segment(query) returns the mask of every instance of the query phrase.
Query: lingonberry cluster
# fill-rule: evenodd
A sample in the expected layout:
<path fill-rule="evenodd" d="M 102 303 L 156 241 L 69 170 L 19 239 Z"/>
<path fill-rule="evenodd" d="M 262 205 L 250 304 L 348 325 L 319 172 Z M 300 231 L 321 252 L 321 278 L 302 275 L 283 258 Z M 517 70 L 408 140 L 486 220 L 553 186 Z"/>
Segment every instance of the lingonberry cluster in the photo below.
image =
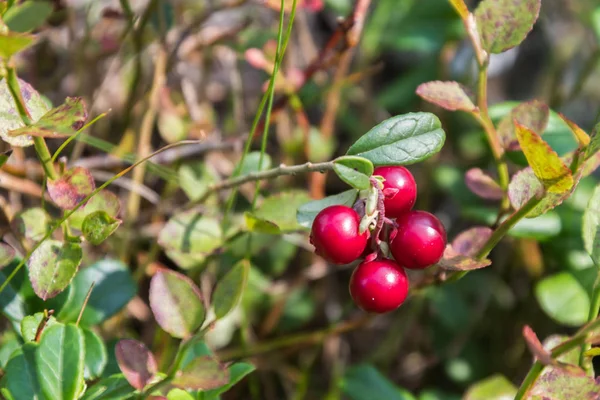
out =
<path fill-rule="evenodd" d="M 333 205 L 322 210 L 316 217 L 313 223 L 310 238 L 317 254 L 333 264 L 348 264 L 360 258 L 365 258 L 353 272 L 350 283 L 350 293 L 356 304 L 365 311 L 379 313 L 389 312 L 399 307 L 407 298 L 409 287 L 409 281 L 404 268 L 413 269 L 423 269 L 435 264 L 441 259 L 446 245 L 446 234 L 444 226 L 434 215 L 424 211 L 412 210 L 416 200 L 417 188 L 414 178 L 408 169 L 399 166 L 377 167 L 371 179 L 371 190 L 359 198 L 352 208 L 344 205 Z M 388 246 L 381 246 L 382 242 L 386 242 Z"/>

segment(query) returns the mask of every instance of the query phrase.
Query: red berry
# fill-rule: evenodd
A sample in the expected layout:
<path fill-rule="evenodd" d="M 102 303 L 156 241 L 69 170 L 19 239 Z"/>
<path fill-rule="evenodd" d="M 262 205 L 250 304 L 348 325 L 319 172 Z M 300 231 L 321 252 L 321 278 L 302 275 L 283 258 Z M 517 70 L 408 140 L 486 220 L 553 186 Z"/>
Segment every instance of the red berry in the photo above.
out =
<path fill-rule="evenodd" d="M 391 191 L 396 191 L 396 193 L 386 197 L 384 201 L 385 211 L 386 216 L 392 218 L 396 218 L 410 211 L 415 204 L 417 193 L 417 187 L 413 176 L 408 169 L 401 166 L 388 166 L 384 167 L 377 167 L 374 171 L 374 175 L 379 175 L 386 179 L 383 184 L 384 190 Z"/>
<path fill-rule="evenodd" d="M 328 261 L 335 264 L 347 264 L 359 258 L 365 249 L 367 244 L 368 236 L 368 231 L 359 235 L 359 230 L 360 218 L 356 211 L 349 207 L 340 205 L 336 205 L 325 208 L 317 215 L 313 223 L 310 238 L 311 243 L 314 245 L 316 253 L 324 258 Z"/>
<path fill-rule="evenodd" d="M 445 229 L 441 222 L 433 215 L 424 211 L 412 211 L 403 215 L 397 219 L 398 226 L 397 233 L 390 244 L 390 249 L 393 256 L 398 263 L 409 269 L 423 269 L 436 263 L 441 259 L 446 245 L 446 234 Z"/>
<path fill-rule="evenodd" d="M 409 282 L 405 271 L 397 264 L 393 260 L 387 259 L 361 263 L 355 270 L 352 275 L 350 283 L 350 293 L 356 304 L 365 311 L 379 313 L 383 313 L 391 311 L 397 308 L 403 303 L 407 296 L 409 288 Z"/>

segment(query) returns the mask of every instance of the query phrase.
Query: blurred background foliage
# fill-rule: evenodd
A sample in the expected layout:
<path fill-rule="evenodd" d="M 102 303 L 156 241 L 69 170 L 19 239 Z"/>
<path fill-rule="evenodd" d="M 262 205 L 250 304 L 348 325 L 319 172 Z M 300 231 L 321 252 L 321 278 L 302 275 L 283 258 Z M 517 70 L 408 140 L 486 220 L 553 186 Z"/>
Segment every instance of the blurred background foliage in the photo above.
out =
<path fill-rule="evenodd" d="M 143 183 L 124 180 L 114 189 L 125 203 L 131 189 L 144 199 L 139 210 L 127 208 L 123 216 L 126 222 L 106 244 L 87 254 L 85 263 L 108 257 L 126 259 L 141 290 L 125 311 L 103 325 L 104 338 L 138 337 L 152 348 L 163 366 L 170 362 L 176 342 L 156 326 L 146 307 L 148 277 L 157 266 L 181 268 L 206 288 L 249 254 L 252 267 L 241 307 L 216 325 L 206 340 L 225 360 L 261 351 L 253 360 L 259 369 L 224 397 L 235 399 L 388 399 L 457 400 L 474 384 L 497 373 L 508 378 L 492 380 L 496 393 L 521 381 L 532 360 L 521 334 L 523 324 L 532 325 L 540 337 L 571 333 L 587 319 L 591 289 L 598 272 L 581 244 L 581 218 L 599 175 L 585 178 L 569 201 L 539 218 L 522 221 L 492 253 L 493 265 L 456 282 L 417 291 L 398 311 L 367 321 L 342 334 L 298 339 L 282 345 L 277 341 L 355 319 L 362 313 L 353 306 L 347 289 L 351 268 L 332 268 L 313 255 L 306 236 L 295 228 L 295 208 L 310 198 L 347 189 L 332 173 L 321 187 L 314 177 L 294 176 L 263 184 L 257 213 L 289 213 L 291 230 L 283 235 L 254 234 L 248 251 L 248 233 L 237 235 L 206 258 L 163 252 L 156 236 L 171 215 L 190 200 L 200 199 L 207 184 L 231 173 L 236 163 L 274 59 L 277 12 L 252 0 L 224 10 L 210 11 L 218 2 L 182 0 L 159 1 L 138 41 L 122 36 L 129 29 L 118 1 L 51 1 L 37 45 L 19 58 L 19 74 L 55 104 L 66 96 L 84 96 L 93 115 L 112 110 L 69 149 L 69 163 L 87 166 L 99 182 L 136 156 L 139 126 L 147 107 L 157 43 L 183 40 L 169 59 L 167 85 L 161 90 L 159 114 L 150 145 L 154 148 L 183 139 L 204 138 L 211 152 L 201 146 L 189 154 L 172 153 L 172 159 L 154 162 Z M 442 219 L 451 238 L 469 226 L 494 224 L 496 207 L 472 194 L 464 183 L 464 172 L 474 167 L 495 171 L 483 131 L 465 114 L 447 112 L 423 102 L 414 92 L 419 83 L 435 80 L 456 80 L 472 88 L 477 76 L 473 54 L 460 19 L 446 0 L 379 0 L 372 3 L 361 41 L 346 72 L 336 76 L 336 67 L 318 73 L 298 91 L 293 83 L 335 31 L 338 16 L 350 13 L 351 0 L 327 0 L 322 7 L 300 9 L 276 89 L 278 98 L 287 94 L 291 101 L 275 117 L 267 148 L 273 165 L 325 160 L 344 153 L 350 144 L 378 122 L 392 115 L 421 110 L 436 112 L 447 133 L 447 143 L 439 156 L 411 168 L 419 186 L 418 208 L 429 210 Z M 563 113 L 589 132 L 600 117 L 600 6 L 595 0 L 543 1 L 539 20 L 523 45 L 491 58 L 489 89 L 492 117 L 496 123 L 520 101 L 539 99 L 554 110 L 544 137 L 561 156 L 578 146 L 557 112 Z M 39 179 L 41 171 L 19 150 L 1 172 L 2 201 L 15 211 L 35 205 L 36 182 L 18 188 L 15 179 Z M 225 198 L 213 197 L 199 206 L 206 214 L 221 217 Z M 251 208 L 252 185 L 242 188 L 235 215 Z M 485 385 L 470 390 L 468 399 L 491 399 Z M 523 166 L 522 154 L 510 154 L 513 173 Z M 244 168 L 257 169 L 257 152 L 246 160 Z M 118 370 L 111 350 L 106 376 Z M 146 2 L 132 2 L 134 13 L 144 13 Z M 11 29 L 36 21 L 15 20 Z M 1 359 L 12 337 L 6 334 Z M 275 344 L 271 352 L 255 344 Z"/>

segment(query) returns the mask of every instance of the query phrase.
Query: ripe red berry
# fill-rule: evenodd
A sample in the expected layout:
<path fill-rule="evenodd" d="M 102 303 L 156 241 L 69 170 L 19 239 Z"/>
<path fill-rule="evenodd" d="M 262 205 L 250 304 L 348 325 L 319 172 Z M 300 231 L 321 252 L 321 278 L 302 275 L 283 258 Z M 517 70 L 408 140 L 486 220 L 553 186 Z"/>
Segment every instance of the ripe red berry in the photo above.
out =
<path fill-rule="evenodd" d="M 387 166 L 383 167 L 377 167 L 374 171 L 374 175 L 379 175 L 386 179 L 383 184 L 385 191 L 396 191 L 396 193 L 386 197 L 384 203 L 386 216 L 392 218 L 396 218 L 410 211 L 415 204 L 417 193 L 417 187 L 413 176 L 408 169 L 401 166 Z"/>
<path fill-rule="evenodd" d="M 436 263 L 441 259 L 446 245 L 446 234 L 445 229 L 441 222 L 433 215 L 424 211 L 412 211 L 403 215 L 397 219 L 398 227 L 396 236 L 392 240 L 390 244 L 390 249 L 393 256 L 398 263 L 409 269 L 423 269 Z"/>
<path fill-rule="evenodd" d="M 328 261 L 335 264 L 347 264 L 359 258 L 365 249 L 369 235 L 367 231 L 359 235 L 359 230 L 360 218 L 356 211 L 349 207 L 340 205 L 334 205 L 326 208 L 317 215 L 313 223 L 310 238 L 311 243 L 314 245 L 316 253 L 324 258 Z"/>
<path fill-rule="evenodd" d="M 409 282 L 405 271 L 397 264 L 393 260 L 387 259 L 361 263 L 355 270 L 352 275 L 350 283 L 350 293 L 356 304 L 362 309 L 369 312 L 382 313 L 388 312 L 397 308 L 403 303 L 407 296 L 409 288 Z"/>

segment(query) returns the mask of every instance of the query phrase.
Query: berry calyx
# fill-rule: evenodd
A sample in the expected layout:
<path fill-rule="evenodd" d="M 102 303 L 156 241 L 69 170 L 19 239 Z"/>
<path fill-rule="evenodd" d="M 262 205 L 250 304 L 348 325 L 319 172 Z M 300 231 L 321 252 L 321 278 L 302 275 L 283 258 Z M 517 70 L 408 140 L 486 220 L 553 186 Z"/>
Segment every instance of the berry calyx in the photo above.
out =
<path fill-rule="evenodd" d="M 350 283 L 350 293 L 357 306 L 366 311 L 377 313 L 383 313 L 391 311 L 399 307 L 405 300 L 408 294 L 409 286 L 409 280 L 404 270 L 395 261 L 388 259 L 384 259 L 361 263 L 355 270 L 352 275 Z"/>
<path fill-rule="evenodd" d="M 328 261 L 335 264 L 347 264 L 359 258 L 365 249 L 369 235 L 367 231 L 359 233 L 360 218 L 356 211 L 349 207 L 341 205 L 334 205 L 326 208 L 319 213 L 314 220 L 310 236 L 310 242 L 314 245 L 316 253 L 324 258 Z"/>
<path fill-rule="evenodd" d="M 441 259 L 445 249 L 446 243 L 446 234 L 445 229 L 441 222 L 433 215 L 424 211 L 412 211 L 403 215 L 397 219 L 397 231 L 390 244 L 390 250 L 395 260 L 400 264 L 409 269 L 423 269 L 435 264 Z"/>
<path fill-rule="evenodd" d="M 382 176 L 385 180 L 383 183 L 384 188 L 383 190 L 386 195 L 384 200 L 385 212 L 387 217 L 396 218 L 410 211 L 415 203 L 417 195 L 417 186 L 413 176 L 408 169 L 401 166 L 386 166 L 384 167 L 377 167 L 374 171 L 374 175 Z"/>

